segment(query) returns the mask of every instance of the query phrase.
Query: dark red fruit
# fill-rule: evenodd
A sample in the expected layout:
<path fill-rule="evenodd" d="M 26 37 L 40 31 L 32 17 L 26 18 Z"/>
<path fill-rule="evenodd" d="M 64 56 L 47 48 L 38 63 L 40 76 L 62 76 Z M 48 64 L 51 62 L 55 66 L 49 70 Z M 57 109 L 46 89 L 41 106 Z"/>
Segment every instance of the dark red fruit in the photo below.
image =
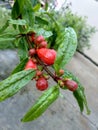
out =
<path fill-rule="evenodd" d="M 37 45 L 41 43 L 41 42 L 45 40 L 43 36 L 41 35 L 39 36 L 37 36 L 34 41 L 35 44 Z"/>
<path fill-rule="evenodd" d="M 46 41 L 42 41 L 40 44 L 39 48 L 47 48 L 47 42 Z"/>
<path fill-rule="evenodd" d="M 54 62 L 56 58 L 56 51 L 52 49 L 42 48 L 40 49 L 38 49 L 37 52 L 38 57 L 42 60 L 45 64 L 50 65 L 54 64 Z"/>
<path fill-rule="evenodd" d="M 39 78 L 36 83 L 36 86 L 38 90 L 42 91 L 47 89 L 48 87 L 48 82 L 45 78 L 41 77 L 43 78 Z"/>
<path fill-rule="evenodd" d="M 26 65 L 25 68 L 25 70 L 32 69 L 37 69 L 37 65 L 34 63 L 32 59 L 29 59 L 29 60 Z"/>
<path fill-rule="evenodd" d="M 71 91 L 75 91 L 78 87 L 78 85 L 75 81 L 67 79 L 66 81 L 65 79 L 64 85 Z"/>
<path fill-rule="evenodd" d="M 30 57 L 34 56 L 35 53 L 36 55 L 36 50 L 33 48 L 29 50 L 29 56 L 32 56 Z"/>

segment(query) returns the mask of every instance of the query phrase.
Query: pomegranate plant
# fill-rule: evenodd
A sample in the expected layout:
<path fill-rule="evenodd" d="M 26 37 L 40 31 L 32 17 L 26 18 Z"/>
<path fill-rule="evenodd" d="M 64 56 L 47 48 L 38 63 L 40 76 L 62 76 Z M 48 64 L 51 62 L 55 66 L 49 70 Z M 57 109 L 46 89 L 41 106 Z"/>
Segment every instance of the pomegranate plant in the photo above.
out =
<path fill-rule="evenodd" d="M 4 34 L 0 40 L 11 41 L 15 41 L 15 44 L 17 48 L 18 55 L 20 59 L 20 62 L 13 71 L 11 75 L 6 79 L 0 82 L 0 101 L 3 101 L 17 93 L 17 92 L 32 80 L 36 80 L 36 88 L 40 91 L 45 91 L 42 95 L 29 110 L 20 121 L 25 122 L 31 121 L 39 117 L 60 95 L 60 89 L 64 90 L 62 91 L 68 90 L 72 92 L 77 101 L 80 108 L 80 111 L 83 112 L 85 106 L 88 114 L 90 113 L 90 111 L 87 104 L 86 97 L 84 92 L 84 88 L 79 81 L 72 73 L 67 70 L 66 69 L 66 65 L 70 60 L 74 54 L 76 50 L 77 44 L 77 37 L 75 32 L 71 27 L 65 28 L 61 25 L 60 25 L 56 22 L 54 17 L 51 16 L 53 15 L 46 10 L 44 10 L 39 3 L 33 6 L 31 0 L 15 0 L 12 10 L 12 19 L 9 19 L 5 25 L 0 29 L 0 34 Z M 57 84 L 57 85 L 50 87 L 48 83 L 49 77 L 53 78 L 53 79 Z M 16 31 L 13 32 L 9 32 L 5 33 L 7 26 L 12 25 L 15 30 Z M 54 71 L 50 71 L 52 67 Z M 18 30 L 17 32 L 16 29 Z"/>

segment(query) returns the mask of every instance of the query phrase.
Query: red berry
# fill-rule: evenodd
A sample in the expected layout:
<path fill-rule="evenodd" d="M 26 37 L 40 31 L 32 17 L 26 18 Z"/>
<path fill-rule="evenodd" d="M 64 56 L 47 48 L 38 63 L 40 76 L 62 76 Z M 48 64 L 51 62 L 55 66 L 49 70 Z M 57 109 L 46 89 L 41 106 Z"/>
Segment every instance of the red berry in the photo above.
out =
<path fill-rule="evenodd" d="M 36 55 L 36 50 L 33 48 L 29 50 L 29 56 L 32 56 L 30 57 L 34 56 L 35 53 Z"/>
<path fill-rule="evenodd" d="M 45 40 L 43 36 L 41 35 L 39 36 L 37 36 L 34 41 L 35 44 L 37 45 L 41 43 L 41 42 Z"/>
<path fill-rule="evenodd" d="M 29 60 L 26 65 L 25 68 L 25 70 L 32 69 L 37 69 L 37 65 L 34 63 L 32 59 L 29 59 Z"/>
<path fill-rule="evenodd" d="M 39 47 L 42 48 L 47 48 L 47 42 L 45 41 L 43 41 L 41 42 Z"/>
<path fill-rule="evenodd" d="M 75 81 L 67 79 L 66 81 L 65 79 L 64 85 L 71 91 L 75 91 L 78 87 L 78 85 Z"/>
<path fill-rule="evenodd" d="M 39 78 L 36 83 L 36 86 L 38 90 L 42 91 L 47 89 L 48 87 L 48 82 L 45 78 L 41 77 L 43 78 Z"/>
<path fill-rule="evenodd" d="M 54 62 L 56 58 L 56 51 L 52 49 L 42 48 L 40 49 L 38 49 L 37 52 L 38 57 L 42 60 L 45 64 L 50 65 L 54 64 Z"/>

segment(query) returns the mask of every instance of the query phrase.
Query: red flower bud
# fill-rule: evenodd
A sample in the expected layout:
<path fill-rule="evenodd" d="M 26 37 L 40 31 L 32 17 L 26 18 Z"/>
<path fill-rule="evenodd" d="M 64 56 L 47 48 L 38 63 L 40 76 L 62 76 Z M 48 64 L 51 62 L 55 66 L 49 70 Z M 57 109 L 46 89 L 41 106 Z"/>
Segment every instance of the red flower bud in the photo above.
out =
<path fill-rule="evenodd" d="M 67 79 L 67 80 L 64 81 L 64 85 L 71 91 L 75 91 L 78 87 L 78 85 L 75 81 Z"/>
<path fill-rule="evenodd" d="M 32 59 L 29 59 L 29 60 L 26 65 L 25 68 L 25 70 L 32 69 L 37 69 L 37 65 L 34 63 Z"/>
<path fill-rule="evenodd" d="M 42 48 L 40 49 L 38 49 L 37 52 L 38 57 L 42 60 L 45 64 L 50 65 L 54 64 L 54 62 L 56 58 L 56 51 L 52 49 Z"/>

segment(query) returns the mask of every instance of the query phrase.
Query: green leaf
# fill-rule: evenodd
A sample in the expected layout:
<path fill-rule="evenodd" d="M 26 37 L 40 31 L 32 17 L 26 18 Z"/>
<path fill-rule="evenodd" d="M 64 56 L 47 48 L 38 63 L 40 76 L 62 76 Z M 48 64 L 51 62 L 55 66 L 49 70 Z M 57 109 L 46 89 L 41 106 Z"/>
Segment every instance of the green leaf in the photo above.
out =
<path fill-rule="evenodd" d="M 28 25 L 33 27 L 34 23 L 34 13 L 33 12 L 31 0 L 16 0 L 13 7 L 12 12 L 12 18 L 15 19 L 21 18 L 25 20 L 26 20 L 26 21 Z"/>
<path fill-rule="evenodd" d="M 61 69 L 65 68 L 66 63 L 67 64 L 74 54 L 76 50 L 77 46 L 77 37 L 75 32 L 72 28 L 68 27 L 70 28 L 66 28 L 64 32 L 61 32 L 61 35 L 60 33 L 56 40 L 57 44 L 56 42 L 55 48 L 57 48 L 57 55 L 54 65 L 54 67 L 57 73 L 59 71 L 59 69 L 63 68 Z"/>
<path fill-rule="evenodd" d="M 26 25 L 27 23 L 25 20 L 21 19 L 16 20 L 10 19 L 9 22 L 9 24 L 22 25 Z"/>
<path fill-rule="evenodd" d="M 6 42 L 5 40 L 4 42 L 0 42 L 0 49 L 9 49 L 7 48 L 13 49 L 17 47 L 11 42 L 9 41 Z"/>
<path fill-rule="evenodd" d="M 47 38 L 53 35 L 51 31 L 44 30 L 43 28 L 38 28 L 40 29 L 37 28 L 33 31 L 37 33 L 37 35 L 43 35 L 45 39 L 46 38 Z"/>
<path fill-rule="evenodd" d="M 23 37 L 19 40 L 18 47 L 18 54 L 20 58 L 20 62 L 21 61 L 27 57 L 28 57 L 28 44 L 25 38 Z"/>
<path fill-rule="evenodd" d="M 0 36 L 0 42 L 1 42 L 14 41 L 16 39 L 12 37 L 13 38 L 4 38 L 6 37 L 2 38 Z"/>
<path fill-rule="evenodd" d="M 9 25 L 8 21 L 2 26 L 4 27 L 0 28 L 0 33 L 1 33 L 6 30 Z"/>
<path fill-rule="evenodd" d="M 55 87 L 52 87 L 45 91 L 41 97 L 39 97 L 39 98 L 35 103 L 29 110 L 26 114 L 22 119 L 22 122 L 26 122 L 31 121 L 37 118 L 42 115 L 42 112 L 43 114 L 45 110 L 58 98 L 59 94 L 59 87 L 57 86 L 53 86 Z"/>
<path fill-rule="evenodd" d="M 29 82 L 35 75 L 35 71 L 33 70 L 26 70 L 22 71 L 10 76 L 10 77 L 6 79 L 1 82 L 0 83 L 0 101 L 2 101 L 12 96 L 16 93 L 23 87 L 28 83 L 29 83 Z"/>
<path fill-rule="evenodd" d="M 48 27 L 49 22 L 45 19 L 42 18 L 38 16 L 35 17 L 36 24 L 47 25 Z"/>
<path fill-rule="evenodd" d="M 31 0 L 32 5 L 33 7 L 36 6 L 39 2 L 39 0 Z"/>
<path fill-rule="evenodd" d="M 25 19 L 29 26 L 33 27 L 35 19 L 34 12 L 33 12 L 31 0 L 24 0 L 24 3 L 22 13 L 22 18 Z"/>
<path fill-rule="evenodd" d="M 64 78 L 70 78 L 76 82 L 77 82 L 78 86 L 78 89 L 77 90 L 73 92 L 73 94 L 77 101 L 80 108 L 80 111 L 83 112 L 84 108 L 85 107 L 87 111 L 87 114 L 90 114 L 90 110 L 89 110 L 86 98 L 84 91 L 84 88 L 81 84 L 78 78 L 72 74 L 72 73 L 67 70 L 65 70 L 63 77 Z"/>
<path fill-rule="evenodd" d="M 25 0 L 15 0 L 14 6 L 13 6 L 11 14 L 13 19 L 19 19 L 17 18 L 21 17 L 21 15 L 22 13 Z"/>
<path fill-rule="evenodd" d="M 16 67 L 12 72 L 12 74 L 14 74 L 18 72 L 23 70 L 25 66 L 26 62 L 27 64 L 28 58 L 27 57 L 21 61 L 20 64 L 19 63 Z"/>
<path fill-rule="evenodd" d="M 39 10 L 41 6 L 41 4 L 39 3 L 33 7 L 33 11 L 35 12 Z"/>

